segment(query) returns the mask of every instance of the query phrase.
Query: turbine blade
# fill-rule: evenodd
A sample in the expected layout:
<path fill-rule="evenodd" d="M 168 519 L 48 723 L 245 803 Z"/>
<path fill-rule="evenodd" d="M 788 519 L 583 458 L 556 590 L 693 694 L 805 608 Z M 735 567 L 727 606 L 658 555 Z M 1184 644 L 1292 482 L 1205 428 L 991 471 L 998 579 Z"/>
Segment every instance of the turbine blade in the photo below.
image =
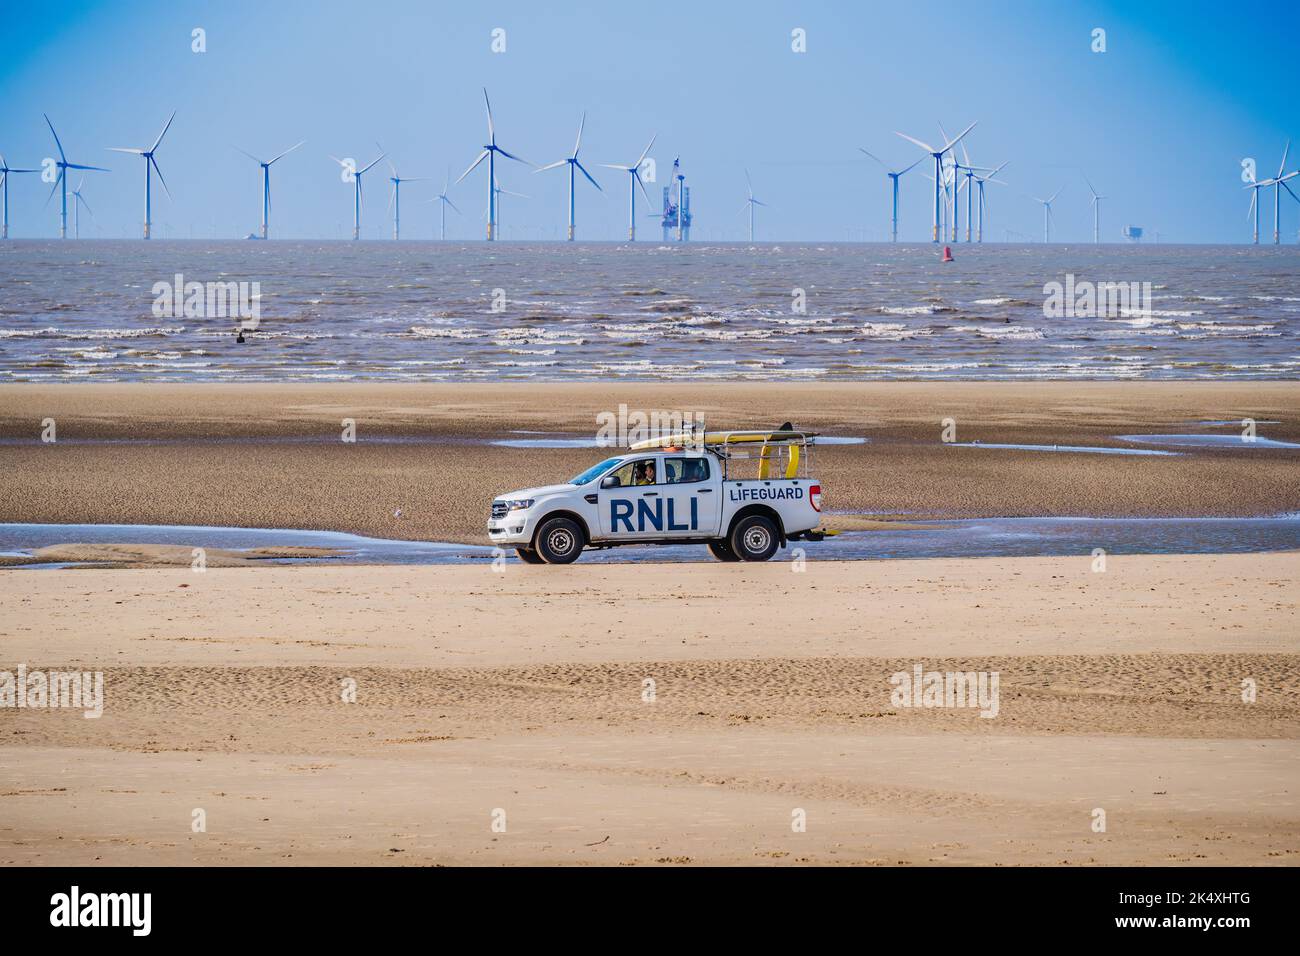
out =
<path fill-rule="evenodd" d="M 1083 177 L 1088 186 L 1091 193 L 1093 194 L 1094 198 L 1099 197 L 1095 189 L 1088 178 L 1085 173 Z"/>
<path fill-rule="evenodd" d="M 63 165 L 67 168 L 83 170 L 104 171 L 111 171 L 110 169 L 88 165 L 72 164 L 66 163 Z"/>
<path fill-rule="evenodd" d="M 926 157 L 925 156 L 919 158 L 913 163 L 895 175 L 901 179 L 901 176 L 908 172 L 922 162 Z"/>
<path fill-rule="evenodd" d="M 489 133 L 489 141 L 495 146 L 495 135 L 493 119 L 490 104 L 490 100 L 486 88 L 483 88 Z"/>
<path fill-rule="evenodd" d="M 305 144 L 306 140 L 303 140 L 283 152 L 275 157 L 267 163 L 268 166 L 272 164 Z"/>
<path fill-rule="evenodd" d="M 575 159 L 577 156 L 580 148 L 583 132 L 585 125 L 586 112 L 584 111 L 581 118 L 574 149 L 572 155 Z"/>
<path fill-rule="evenodd" d="M 1252 193 L 1251 202 L 1246 215 L 1246 220 L 1250 219 L 1254 210 L 1257 198 L 1257 190 Z"/>
<path fill-rule="evenodd" d="M 111 147 L 105 149 L 108 151 L 114 151 L 131 154 L 144 155 L 146 151 L 141 149 L 133 148 L 115 148 Z"/>
<path fill-rule="evenodd" d="M 262 162 L 259 158 L 237 146 L 233 146 L 237 151 L 258 163 L 260 166 Z"/>
<path fill-rule="evenodd" d="M 888 167 L 876 156 L 864 148 L 859 147 L 859 150 L 883 168 L 888 172 Z M 920 160 L 916 161 L 920 163 Z"/>
<path fill-rule="evenodd" d="M 153 156 L 151 155 L 149 159 L 163 186 L 169 201 L 172 199 L 170 192 L 159 166 Z"/>
<path fill-rule="evenodd" d="M 946 151 L 962 139 L 976 126 L 978 121 L 972 123 L 955 138 L 947 143 L 942 151 Z"/>
<path fill-rule="evenodd" d="M 940 151 L 926 143 L 917 139 L 897 131 L 895 131 L 896 135 L 907 140 L 924 149 L 928 153 L 933 154 Z"/>
<path fill-rule="evenodd" d="M 651 139 L 636 162 L 635 166 L 639 167 L 644 160 L 657 138 L 657 133 L 652 135 Z"/>
<path fill-rule="evenodd" d="M 456 181 L 456 184 L 460 182 L 482 162 L 488 155 L 489 151 L 485 149 L 479 155 L 475 161 L 471 165 Z"/>
<path fill-rule="evenodd" d="M 539 172 L 566 165 L 568 161 L 566 158 L 535 169 L 535 172 Z"/>
<path fill-rule="evenodd" d="M 1055 200 L 1066 187 L 1063 186 L 1055 192 L 1047 202 L 1049 204 Z"/>
<path fill-rule="evenodd" d="M 1284 181 L 1279 180 L 1280 185 L 1300 204 L 1300 196 L 1297 196 L 1295 192 L 1292 191 L 1290 186 Z"/>
<path fill-rule="evenodd" d="M 60 154 L 60 159 L 66 162 L 66 156 L 58 136 L 47 114 L 43 114 L 54 138 Z"/>
<path fill-rule="evenodd" d="M 536 167 L 533 163 L 525 159 L 510 153 L 499 147 L 497 147 L 497 151 L 507 158 L 523 163 L 523 164 Z"/>
<path fill-rule="evenodd" d="M 386 154 L 380 153 L 382 154 L 365 167 L 357 172 L 358 177 L 376 165 L 383 159 L 384 159 Z"/>
<path fill-rule="evenodd" d="M 59 173 L 55 180 L 44 204 L 42 208 L 47 207 L 57 189 L 65 174 L 65 169 L 61 166 L 59 168 Z"/>
<path fill-rule="evenodd" d="M 162 131 L 149 151 L 151 153 L 157 149 L 173 121 L 177 111 L 173 111 Z"/>
<path fill-rule="evenodd" d="M 455 211 L 459 214 L 461 214 L 461 212 L 455 204 L 446 196 L 441 197 L 446 204 Z"/>
<path fill-rule="evenodd" d="M 603 192 L 602 188 L 599 184 L 582 165 L 582 164 L 575 159 L 574 163 L 592 185 L 596 187 L 599 191 Z"/>
<path fill-rule="evenodd" d="M 644 184 L 639 175 L 639 172 L 635 167 L 632 172 L 632 175 L 636 183 L 640 188 L 643 195 L 648 206 L 652 206 L 650 198 Z"/>
<path fill-rule="evenodd" d="M 601 163 L 597 165 L 607 168 L 615 169 L 620 171 L 627 172 L 637 167 L 632 167 L 630 168 L 624 165 L 618 164 L 609 164 Z"/>
<path fill-rule="evenodd" d="M 1278 173 L 1274 178 L 1277 179 L 1281 177 L 1284 173 L 1287 159 L 1289 152 L 1290 141 L 1289 138 L 1284 148 L 1284 152 Z"/>

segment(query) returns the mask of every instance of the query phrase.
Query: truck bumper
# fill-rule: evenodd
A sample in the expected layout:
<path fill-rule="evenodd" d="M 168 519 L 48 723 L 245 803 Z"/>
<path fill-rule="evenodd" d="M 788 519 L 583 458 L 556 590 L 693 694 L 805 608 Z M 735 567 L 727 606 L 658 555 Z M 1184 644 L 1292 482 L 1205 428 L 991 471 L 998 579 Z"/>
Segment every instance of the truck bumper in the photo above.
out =
<path fill-rule="evenodd" d="M 529 514 L 511 513 L 500 519 L 490 519 L 487 526 L 488 535 L 493 544 L 503 546 L 526 546 L 531 543 L 534 530 L 534 522 Z"/>

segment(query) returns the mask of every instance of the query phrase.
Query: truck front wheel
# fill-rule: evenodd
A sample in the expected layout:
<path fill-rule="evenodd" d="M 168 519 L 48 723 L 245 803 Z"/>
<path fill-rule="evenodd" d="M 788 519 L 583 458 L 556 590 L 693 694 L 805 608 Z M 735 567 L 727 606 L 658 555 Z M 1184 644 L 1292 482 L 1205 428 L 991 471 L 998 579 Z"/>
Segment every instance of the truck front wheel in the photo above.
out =
<path fill-rule="evenodd" d="M 530 564 L 541 564 L 545 563 L 544 559 L 535 551 L 529 548 L 519 547 L 516 550 L 517 554 L 522 562 Z"/>
<path fill-rule="evenodd" d="M 584 546 L 583 534 L 580 528 L 573 520 L 563 517 L 555 517 L 544 522 L 537 533 L 535 550 L 547 564 L 564 564 L 571 563 L 577 559 Z"/>
<path fill-rule="evenodd" d="M 741 560 L 732 549 L 726 540 L 722 539 L 707 542 L 707 547 L 712 556 L 718 560 L 724 562 L 737 562 Z"/>
<path fill-rule="evenodd" d="M 765 561 L 771 558 L 778 549 L 780 541 L 776 525 L 768 518 L 762 515 L 750 515 L 738 521 L 732 530 L 729 541 L 730 549 L 741 559 L 747 561 Z"/>

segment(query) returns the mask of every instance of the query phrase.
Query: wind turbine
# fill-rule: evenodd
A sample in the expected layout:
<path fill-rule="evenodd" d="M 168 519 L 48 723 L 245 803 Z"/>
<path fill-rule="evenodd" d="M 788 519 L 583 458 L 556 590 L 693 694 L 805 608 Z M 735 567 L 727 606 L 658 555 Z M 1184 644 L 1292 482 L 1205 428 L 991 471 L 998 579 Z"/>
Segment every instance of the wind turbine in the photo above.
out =
<path fill-rule="evenodd" d="M 88 212 L 93 216 L 93 212 L 84 198 L 81 193 L 81 189 L 84 184 L 84 175 L 77 187 L 73 192 L 74 202 L 74 237 L 79 239 L 79 208 L 84 205 Z"/>
<path fill-rule="evenodd" d="M 630 174 L 629 187 L 629 241 L 635 241 L 635 188 L 640 187 L 648 208 L 653 206 L 639 174 L 640 167 L 658 135 L 654 134 L 641 155 L 635 163 L 629 166 L 624 166 L 616 164 L 599 164 L 605 167 L 625 171 Z"/>
<path fill-rule="evenodd" d="M 48 116 L 43 114 L 54 138 L 61 158 L 56 164 L 59 170 L 56 182 L 46 202 L 53 196 L 54 190 L 62 186 L 62 196 L 60 230 L 60 239 L 66 239 L 67 213 L 67 203 L 66 174 L 68 169 L 75 169 L 93 171 L 112 171 L 104 168 L 70 163 L 68 162 L 60 141 Z"/>
<path fill-rule="evenodd" d="M 896 243 L 898 239 L 898 211 L 899 179 L 922 161 L 924 157 L 919 158 L 911 165 L 899 171 L 890 171 L 881 160 L 865 149 L 860 147 L 860 151 L 876 162 L 884 169 L 892 184 L 892 215 L 891 219 L 892 233 L 892 241 Z"/>
<path fill-rule="evenodd" d="M 444 189 L 435 197 L 426 202 L 440 202 L 440 217 L 441 221 L 440 230 L 440 239 L 445 241 L 446 209 L 449 206 L 459 214 L 461 214 L 460 210 L 455 205 L 447 196 L 447 192 L 449 185 L 449 169 L 444 181 Z"/>
<path fill-rule="evenodd" d="M 363 201 L 361 177 L 384 158 L 385 154 L 381 152 L 380 156 L 362 169 L 354 169 L 346 162 L 336 157 L 331 156 L 343 169 L 349 173 L 354 186 L 354 219 L 353 240 L 358 240 L 360 232 L 360 220 Z"/>
<path fill-rule="evenodd" d="M 568 241 L 573 241 L 575 237 L 575 199 L 576 171 L 580 171 L 602 194 L 603 190 L 577 158 L 580 148 L 586 113 L 583 112 L 573 152 L 571 156 L 539 168 L 534 172 L 539 172 L 563 166 L 567 164 L 569 173 L 569 189 L 568 232 L 567 237 Z"/>
<path fill-rule="evenodd" d="M 467 170 L 456 181 L 457 185 L 487 157 L 489 164 L 489 192 L 487 238 L 490 242 L 496 238 L 497 217 L 496 212 L 496 198 L 498 187 L 495 171 L 495 157 L 498 153 L 507 158 L 529 165 L 535 165 L 528 161 L 512 154 L 496 145 L 494 125 L 487 90 L 483 89 L 488 123 L 489 143 L 484 145 L 483 150 Z"/>
<path fill-rule="evenodd" d="M 1106 197 L 1098 194 L 1085 174 L 1084 178 L 1092 195 L 1091 201 L 1094 211 L 1094 244 L 1099 244 L 1099 215 L 1100 201 Z"/>
<path fill-rule="evenodd" d="M 943 156 L 959 141 L 972 130 L 977 123 L 972 123 L 955 138 L 946 142 L 941 148 L 937 148 L 905 134 L 895 131 L 897 135 L 911 142 L 925 150 L 934 158 L 935 166 L 934 221 L 933 240 L 937 244 L 940 240 L 940 208 L 941 204 L 940 191 L 946 181 L 946 176 L 943 166 Z"/>
<path fill-rule="evenodd" d="M 983 225 L 985 207 L 984 188 L 985 182 L 995 182 L 1001 184 L 1006 184 L 994 177 L 1007 165 L 1009 161 L 1003 163 L 995 169 L 983 176 L 975 175 L 974 180 L 978 187 L 978 212 L 977 243 L 982 243 Z"/>
<path fill-rule="evenodd" d="M 1031 197 L 1044 206 L 1044 212 L 1045 216 L 1044 223 L 1044 243 L 1050 243 L 1051 204 L 1057 197 L 1065 187 L 1063 186 L 1047 200 L 1036 197 Z"/>
<path fill-rule="evenodd" d="M 170 193 L 155 159 L 155 152 L 169 128 L 176 114 L 174 111 L 152 146 L 147 149 L 123 148 L 107 148 L 112 151 L 141 155 L 144 159 L 146 172 L 145 211 L 143 234 L 143 238 L 147 240 L 151 238 L 151 172 L 156 171 L 167 195 L 170 200 Z"/>
<path fill-rule="evenodd" d="M 269 161 L 262 161 L 258 158 L 238 147 L 235 147 L 238 151 L 258 163 L 262 170 L 263 176 L 263 202 L 261 232 L 261 239 L 268 240 L 268 226 L 270 203 L 269 168 L 272 164 L 302 146 L 306 141 L 304 140 L 286 150 Z"/>
<path fill-rule="evenodd" d="M 754 238 L 754 206 L 766 206 L 767 204 L 754 198 L 750 176 L 747 170 L 745 171 L 748 193 L 748 198 L 742 211 L 748 210 L 749 242 L 753 244 Z"/>
<path fill-rule="evenodd" d="M 428 177 L 404 178 L 400 176 L 394 164 L 389 160 L 389 165 L 392 172 L 390 180 L 393 184 L 393 188 L 390 198 L 389 204 L 393 211 L 393 238 L 397 241 L 400 237 L 400 185 L 404 182 L 425 181 Z"/>
<path fill-rule="evenodd" d="M 0 153 L 0 190 L 3 194 L 3 210 L 2 225 L 0 225 L 0 239 L 7 239 L 9 230 L 8 217 L 9 204 L 8 199 L 8 174 L 13 173 L 25 173 L 40 172 L 40 169 L 14 168 L 8 167 L 4 156 Z"/>
<path fill-rule="evenodd" d="M 1255 191 L 1252 196 L 1252 208 L 1255 213 L 1255 243 L 1258 244 L 1258 229 L 1259 207 L 1256 201 L 1259 189 L 1274 186 L 1274 244 L 1280 244 L 1280 199 L 1281 189 L 1285 189 L 1294 199 L 1300 200 L 1286 183 L 1300 174 L 1300 170 L 1284 175 L 1285 166 L 1289 150 L 1290 141 L 1288 140 L 1284 150 L 1282 161 L 1277 175 L 1260 183 L 1253 184 Z"/>
<path fill-rule="evenodd" d="M 526 195 L 504 189 L 497 180 L 494 184 L 495 210 L 498 217 L 496 233 L 500 233 L 500 196 L 505 195 L 510 195 L 518 198 L 529 199 L 532 197 Z M 486 218 L 492 213 L 492 208 L 490 205 L 489 209 L 485 209 L 482 218 Z"/>

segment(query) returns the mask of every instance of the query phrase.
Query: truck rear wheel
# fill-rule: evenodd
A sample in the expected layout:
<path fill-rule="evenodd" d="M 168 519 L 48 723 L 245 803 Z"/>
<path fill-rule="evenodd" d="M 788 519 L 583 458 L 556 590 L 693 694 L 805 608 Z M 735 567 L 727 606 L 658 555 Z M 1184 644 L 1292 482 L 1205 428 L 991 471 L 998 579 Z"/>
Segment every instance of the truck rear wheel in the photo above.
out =
<path fill-rule="evenodd" d="M 779 534 L 775 525 L 770 519 L 762 515 L 749 515 L 736 523 L 732 530 L 729 541 L 730 549 L 741 559 L 747 561 L 766 561 L 774 555 L 780 544 Z"/>
<path fill-rule="evenodd" d="M 712 556 L 718 560 L 724 562 L 736 562 L 740 560 L 739 556 L 733 551 L 727 541 L 723 539 L 718 539 L 707 542 L 707 547 Z"/>
<path fill-rule="evenodd" d="M 535 551 L 529 548 L 519 547 L 515 549 L 521 561 L 530 564 L 541 564 L 545 563 L 544 559 Z"/>
<path fill-rule="evenodd" d="M 538 531 L 535 541 L 536 553 L 548 564 L 564 564 L 571 563 L 577 559 L 583 549 L 584 541 L 582 530 L 573 520 L 563 517 L 555 517 L 544 522 Z"/>

